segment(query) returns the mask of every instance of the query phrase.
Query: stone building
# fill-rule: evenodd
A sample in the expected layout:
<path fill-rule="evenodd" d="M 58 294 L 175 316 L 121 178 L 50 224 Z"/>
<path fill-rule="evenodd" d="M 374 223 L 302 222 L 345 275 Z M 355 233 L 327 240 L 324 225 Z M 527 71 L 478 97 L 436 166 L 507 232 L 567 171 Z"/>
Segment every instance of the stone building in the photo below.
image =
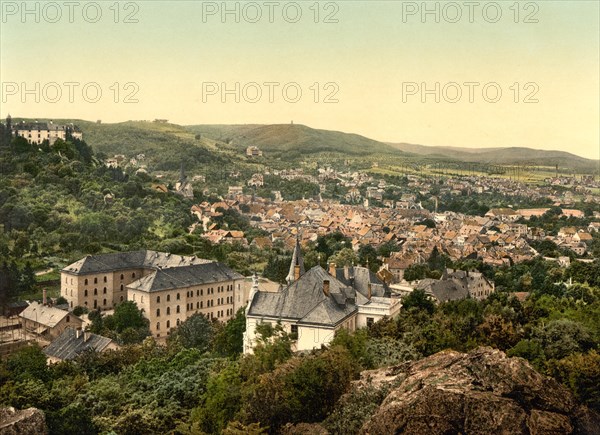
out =
<path fill-rule="evenodd" d="M 40 337 L 47 339 L 53 339 L 59 336 L 67 328 L 82 328 L 82 320 L 78 317 L 67 311 L 33 302 L 24 310 L 19 315 L 22 327 L 26 331 L 35 334 Z"/>
<path fill-rule="evenodd" d="M 67 140 L 71 137 L 81 140 L 82 138 L 82 132 L 76 125 L 64 125 L 54 124 L 52 121 L 48 122 L 39 122 L 22 122 L 14 125 L 13 130 L 15 136 L 20 136 L 26 139 L 29 143 L 36 144 L 41 144 L 44 140 L 48 140 L 51 146 L 57 139 Z"/>
<path fill-rule="evenodd" d="M 315 349 L 329 343 L 333 339 L 335 332 L 343 328 L 352 331 L 369 325 L 385 317 L 393 317 L 400 311 L 400 299 L 392 298 L 388 287 L 365 267 L 337 268 L 332 263 L 328 271 L 316 266 L 305 272 L 299 243 L 297 239 L 287 280 L 288 285 L 277 292 L 261 291 L 257 279 L 251 291 L 246 312 L 246 331 L 244 335 L 244 353 L 251 353 L 256 343 L 256 326 L 262 323 L 279 324 L 294 338 L 294 350 L 299 351 Z"/>
<path fill-rule="evenodd" d="M 61 295 L 69 301 L 70 309 L 79 306 L 104 310 L 111 309 L 118 304 L 127 300 L 134 301 L 149 320 L 151 333 L 157 337 L 165 337 L 171 329 L 195 313 L 202 313 L 209 317 L 223 321 L 229 320 L 239 308 L 245 305 L 247 299 L 241 285 L 244 277 L 222 264 L 208 260 L 153 251 L 144 250 L 132 252 L 107 254 L 88 256 L 68 266 L 61 271 Z"/>
<path fill-rule="evenodd" d="M 469 297 L 479 300 L 487 299 L 495 290 L 495 285 L 480 272 L 446 269 L 441 279 L 422 279 L 414 288 L 423 290 L 439 302 L 443 302 L 462 299 Z"/>

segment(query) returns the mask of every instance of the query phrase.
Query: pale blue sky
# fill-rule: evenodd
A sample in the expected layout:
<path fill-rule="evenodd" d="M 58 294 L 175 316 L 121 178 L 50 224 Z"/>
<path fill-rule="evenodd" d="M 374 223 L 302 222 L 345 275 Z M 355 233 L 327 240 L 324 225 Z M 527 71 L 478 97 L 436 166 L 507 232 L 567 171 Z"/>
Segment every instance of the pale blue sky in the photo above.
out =
<path fill-rule="evenodd" d="M 116 122 L 131 119 L 166 118 L 176 123 L 287 123 L 291 120 L 314 127 L 359 133 L 378 140 L 472 147 L 515 146 L 565 150 L 596 159 L 600 152 L 599 125 L 599 1 L 560 1 L 519 2 L 519 24 L 514 22 L 514 1 L 498 2 L 503 16 L 497 23 L 488 23 L 479 8 L 475 9 L 474 23 L 468 23 L 466 2 L 455 2 L 464 14 L 459 23 L 434 22 L 431 14 L 424 23 L 419 13 L 403 18 L 403 8 L 421 7 L 422 2 L 370 1 L 319 2 L 320 22 L 336 6 L 338 23 L 314 23 L 314 1 L 298 2 L 304 15 L 297 23 L 286 22 L 280 10 L 293 2 L 278 2 L 273 23 L 268 22 L 266 2 L 259 1 L 264 17 L 259 23 L 234 22 L 232 14 L 224 24 L 218 14 L 203 21 L 203 7 L 221 7 L 222 2 L 136 2 L 138 23 L 114 23 L 114 2 L 100 2 L 103 16 L 97 23 L 89 23 L 83 18 L 81 8 L 75 8 L 74 23 L 68 23 L 67 9 L 61 1 L 62 19 L 57 23 L 45 22 L 40 2 L 40 23 L 30 14 L 22 24 L 20 13 L 8 15 L 14 5 L 20 8 L 21 2 L 2 2 L 0 73 L 4 92 L 14 83 L 18 84 L 17 95 L 4 95 L 0 115 L 53 118 L 67 117 Z M 234 102 L 231 95 L 225 104 L 219 95 L 201 98 L 205 81 L 228 84 L 258 82 L 264 95 L 258 103 Z M 453 82 L 459 83 L 464 96 L 456 103 L 434 101 L 431 95 L 424 104 L 419 93 L 402 97 L 405 82 L 425 83 L 428 88 Z M 31 88 L 53 82 L 61 84 L 62 98 L 56 103 L 19 96 L 23 81 Z M 69 103 L 63 83 L 70 81 L 81 83 L 98 82 L 103 96 L 97 103 L 86 102 L 79 91 Z M 289 82 L 297 82 L 304 95 L 297 104 L 284 101 L 280 87 Z M 482 84 L 494 82 L 504 93 L 498 103 L 487 103 L 480 92 Z M 123 104 L 126 82 L 136 82 L 138 103 Z M 321 101 L 332 88 L 323 89 L 329 81 L 338 85 L 337 103 L 326 104 Z M 538 103 L 526 104 L 521 101 L 535 87 L 523 88 L 528 81 L 536 84 Z M 269 103 L 264 82 L 281 82 L 273 102 Z M 463 82 L 480 82 L 470 103 Z M 523 23 L 524 17 L 536 7 L 536 23 Z M 133 7 L 120 2 L 120 22 Z M 320 83 L 319 103 L 315 103 L 312 84 Z M 118 82 L 121 88 L 116 104 L 111 84 Z M 519 83 L 519 104 L 514 101 L 514 82 Z M 427 2 L 428 7 L 435 8 L 437 2 Z"/>

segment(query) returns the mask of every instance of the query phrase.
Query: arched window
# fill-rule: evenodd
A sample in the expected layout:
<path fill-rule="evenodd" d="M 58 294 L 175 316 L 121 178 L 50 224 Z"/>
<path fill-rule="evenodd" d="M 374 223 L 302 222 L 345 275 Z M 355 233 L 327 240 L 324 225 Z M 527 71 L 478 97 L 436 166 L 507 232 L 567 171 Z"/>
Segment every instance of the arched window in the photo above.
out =
<path fill-rule="evenodd" d="M 156 325 L 156 330 L 160 330 L 160 322 L 157 322 Z"/>
<path fill-rule="evenodd" d="M 103 299 L 103 305 L 106 306 L 107 302 L 107 300 L 105 299 Z"/>
<path fill-rule="evenodd" d="M 124 278 L 124 274 L 121 274 L 120 277 L 121 280 L 125 279 Z"/>
<path fill-rule="evenodd" d="M 160 317 L 160 311 L 159 307 L 156 311 L 156 316 L 159 317 Z"/>
<path fill-rule="evenodd" d="M 88 291 L 86 288 L 84 291 L 84 297 L 87 297 L 88 295 Z"/>
<path fill-rule="evenodd" d="M 168 294 L 167 297 L 167 302 L 171 301 L 170 300 L 170 294 Z"/>
<path fill-rule="evenodd" d="M 84 281 L 84 285 L 88 285 L 88 280 L 87 277 Z"/>
<path fill-rule="evenodd" d="M 66 322 L 69 323 L 70 321 L 70 317 L 68 314 L 66 317 Z"/>
<path fill-rule="evenodd" d="M 97 295 L 98 294 L 97 289 L 98 288 L 94 288 L 94 295 Z"/>
<path fill-rule="evenodd" d="M 123 302 L 124 298 L 123 296 L 120 296 L 120 302 Z"/>
<path fill-rule="evenodd" d="M 176 308 L 176 313 L 180 313 L 180 307 L 178 304 Z"/>
<path fill-rule="evenodd" d="M 135 278 L 136 276 L 136 275 L 134 271 L 131 276 L 133 277 L 131 278 Z"/>
<path fill-rule="evenodd" d="M 160 303 L 160 296 L 157 296 L 156 301 L 158 303 Z"/>
<path fill-rule="evenodd" d="M 180 293 L 177 293 L 176 298 L 178 300 L 180 300 Z"/>
<path fill-rule="evenodd" d="M 200 304 L 200 308 L 203 308 L 203 303 L 201 300 Z"/>
<path fill-rule="evenodd" d="M 73 291 L 71 288 L 70 293 L 71 298 L 73 295 Z"/>
<path fill-rule="evenodd" d="M 98 308 L 97 307 L 98 303 L 97 305 L 97 300 L 94 300 L 94 308 Z"/>
<path fill-rule="evenodd" d="M 105 275 L 103 279 L 104 283 L 108 282 L 107 281 L 107 277 Z"/>
<path fill-rule="evenodd" d="M 167 315 L 170 315 L 170 307 L 167 307 L 166 312 Z"/>
<path fill-rule="evenodd" d="M 181 325 L 180 324 L 180 319 L 178 318 L 176 322 L 177 326 Z"/>
<path fill-rule="evenodd" d="M 124 290 L 124 286 L 122 283 L 120 286 L 120 291 L 123 291 Z"/>
<path fill-rule="evenodd" d="M 87 308 L 88 305 L 88 302 L 86 301 L 85 300 L 84 304 Z"/>
<path fill-rule="evenodd" d="M 167 320 L 166 325 L 167 328 L 170 328 L 170 322 L 171 321 Z"/>
<path fill-rule="evenodd" d="M 107 293 L 107 289 L 105 286 L 103 289 L 103 294 L 106 294 Z"/>
<path fill-rule="evenodd" d="M 94 279 L 94 284 L 97 284 L 98 280 L 96 276 Z"/>

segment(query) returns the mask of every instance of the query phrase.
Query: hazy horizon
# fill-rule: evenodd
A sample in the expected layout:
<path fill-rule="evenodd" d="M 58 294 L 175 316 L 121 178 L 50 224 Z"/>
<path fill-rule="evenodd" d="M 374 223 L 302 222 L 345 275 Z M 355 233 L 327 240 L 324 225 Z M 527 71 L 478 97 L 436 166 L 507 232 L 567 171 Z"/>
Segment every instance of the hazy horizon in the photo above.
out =
<path fill-rule="evenodd" d="M 0 32 L 2 99 L 0 116 L 89 119 L 107 122 L 162 118 L 177 124 L 304 124 L 314 128 L 354 133 L 383 142 L 471 148 L 525 147 L 543 150 L 559 150 L 596 160 L 600 159 L 599 4 L 591 1 L 571 2 L 561 1 L 514 3 L 480 2 L 479 9 L 470 10 L 467 2 L 427 2 L 429 10 L 421 10 L 423 2 L 277 2 L 271 11 L 264 2 L 228 2 L 224 11 L 222 2 L 121 2 L 118 9 L 108 3 L 78 2 L 71 12 L 62 2 L 54 10 L 46 4 L 31 2 L 24 14 L 21 2 L 2 2 L 2 24 Z M 90 84 L 87 98 L 81 90 Z M 102 95 L 93 103 L 97 89 Z"/>

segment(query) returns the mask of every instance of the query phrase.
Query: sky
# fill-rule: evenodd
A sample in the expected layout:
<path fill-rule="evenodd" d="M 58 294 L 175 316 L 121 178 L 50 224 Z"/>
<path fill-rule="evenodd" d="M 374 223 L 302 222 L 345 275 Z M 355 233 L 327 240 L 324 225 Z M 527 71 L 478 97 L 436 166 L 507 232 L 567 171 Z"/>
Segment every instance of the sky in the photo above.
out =
<path fill-rule="evenodd" d="M 164 119 L 177 124 L 304 124 L 311 127 L 355 133 L 382 141 L 477 148 L 518 146 L 567 151 L 589 158 L 600 159 L 600 42 L 600 1 L 440 1 L 308 1 L 209 2 L 204 1 L 68 2 L 0 1 L 0 116 L 101 120 L 105 122 Z"/>

